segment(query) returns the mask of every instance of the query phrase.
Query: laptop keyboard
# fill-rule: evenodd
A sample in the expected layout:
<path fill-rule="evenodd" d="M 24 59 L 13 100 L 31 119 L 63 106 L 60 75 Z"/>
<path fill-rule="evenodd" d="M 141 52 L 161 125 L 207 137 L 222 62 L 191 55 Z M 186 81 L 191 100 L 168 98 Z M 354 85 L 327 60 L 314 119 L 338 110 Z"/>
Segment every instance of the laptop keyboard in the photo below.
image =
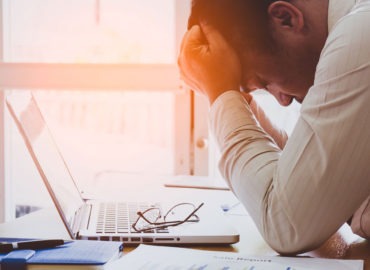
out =
<path fill-rule="evenodd" d="M 132 224 L 138 219 L 137 212 L 140 211 L 144 211 L 149 208 L 155 207 L 159 207 L 159 204 L 140 203 L 132 202 L 101 202 L 99 205 L 98 222 L 97 220 L 96 232 L 99 234 L 131 233 L 136 233 L 134 229 L 132 229 Z M 143 232 L 144 233 L 168 233 L 168 229 L 162 229 L 158 230 L 155 230 Z"/>

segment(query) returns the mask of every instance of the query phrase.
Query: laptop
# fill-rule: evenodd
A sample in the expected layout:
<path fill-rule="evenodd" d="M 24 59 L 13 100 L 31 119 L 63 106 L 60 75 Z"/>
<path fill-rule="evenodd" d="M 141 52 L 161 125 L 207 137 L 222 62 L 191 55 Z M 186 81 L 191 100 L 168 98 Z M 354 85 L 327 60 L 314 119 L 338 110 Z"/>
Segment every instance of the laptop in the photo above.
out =
<path fill-rule="evenodd" d="M 239 241 L 239 234 L 228 222 L 220 210 L 206 203 L 200 204 L 187 201 L 185 205 L 180 202 L 158 202 L 106 201 L 97 199 L 85 198 L 78 188 L 77 183 L 73 177 L 49 129 L 35 98 L 30 91 L 15 91 L 7 96 L 6 103 L 12 117 L 23 138 L 28 150 L 70 236 L 73 239 L 112 241 L 120 241 L 130 244 L 148 243 L 153 244 L 173 244 L 177 245 L 188 244 L 231 244 Z M 138 216 L 138 212 L 143 213 L 143 217 L 147 217 L 146 215 L 155 213 L 159 209 L 164 213 L 174 207 L 178 213 L 184 208 L 188 212 L 182 213 L 182 219 L 176 217 L 172 226 L 165 226 L 171 223 L 162 224 L 154 218 L 155 225 L 150 225 L 148 229 L 143 229 L 137 224 L 142 222 L 143 218 Z M 189 208 L 194 207 L 195 213 L 188 216 L 188 220 L 180 224 L 183 219 L 189 212 Z"/>

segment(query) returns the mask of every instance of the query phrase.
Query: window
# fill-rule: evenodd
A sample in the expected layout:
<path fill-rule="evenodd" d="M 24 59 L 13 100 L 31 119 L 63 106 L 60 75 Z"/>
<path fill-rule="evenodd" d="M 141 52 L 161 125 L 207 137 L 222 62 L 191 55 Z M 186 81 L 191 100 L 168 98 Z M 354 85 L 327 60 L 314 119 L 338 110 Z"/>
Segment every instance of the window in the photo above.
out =
<path fill-rule="evenodd" d="M 218 152 L 208 134 L 207 121 L 207 103 L 181 85 L 176 64 L 177 53 L 186 25 L 191 0 L 119 0 L 0 0 L 0 13 L 3 17 L 0 38 L 0 86 L 4 91 L 0 91 L 0 194 L 0 221 L 14 218 L 17 209 L 19 215 L 51 204 L 49 197 L 18 132 L 4 107 L 4 97 L 14 91 L 33 90 L 42 110 L 75 177 L 82 187 L 87 187 L 103 173 L 121 172 L 130 174 L 153 173 L 164 175 L 185 174 L 208 175 L 217 179 L 219 175 L 217 167 Z M 275 118 L 276 123 L 291 129 L 295 121 L 291 111 L 296 112 L 297 106 L 282 110 L 272 98 L 265 94 L 259 94 L 255 96 L 270 109 L 267 113 Z M 283 117 L 276 119 L 280 112 L 284 112 Z"/>
<path fill-rule="evenodd" d="M 150 171 L 159 174 L 189 174 L 191 170 L 190 157 L 190 118 L 191 112 L 190 91 L 181 88 L 176 63 L 179 44 L 185 29 L 191 1 L 161 0 L 156 1 L 146 0 L 131 1 L 127 0 L 55 0 L 47 2 L 39 0 L 1 0 L 4 21 L 2 39 L 4 62 L 0 67 L 1 86 L 9 93 L 25 89 L 33 91 L 67 161 L 76 177 L 92 168 L 75 164 L 100 164 L 94 167 L 94 175 L 104 172 L 118 171 L 136 174 Z M 11 196 L 5 200 L 6 206 L 2 217 L 13 218 L 15 205 L 42 207 L 50 202 L 21 138 L 5 110 L 5 119 L 6 147 L 1 160 L 5 159 L 6 188 L 11 187 Z M 40 194 L 30 194 L 30 189 Z M 3 188 L 1 195 L 6 195 Z"/>
<path fill-rule="evenodd" d="M 145 64 L 152 63 L 157 64 L 161 63 L 174 64 L 176 59 L 176 12 L 180 10 L 175 0 L 159 0 L 155 1 L 147 0 L 132 1 L 128 0 L 55 0 L 46 2 L 42 0 L 4 0 L 5 34 L 5 60 L 12 62 L 24 62 L 75 63 L 122 63 Z"/>

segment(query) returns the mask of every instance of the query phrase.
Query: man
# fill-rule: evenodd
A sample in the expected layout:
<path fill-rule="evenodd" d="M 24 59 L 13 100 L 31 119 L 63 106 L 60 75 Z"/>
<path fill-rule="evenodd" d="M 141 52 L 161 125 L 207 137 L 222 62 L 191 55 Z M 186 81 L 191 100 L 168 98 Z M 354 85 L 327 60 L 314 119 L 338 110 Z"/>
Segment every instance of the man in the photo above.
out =
<path fill-rule="evenodd" d="M 369 204 L 370 180 L 370 0 L 293 0 L 285 1 L 263 0 L 193 0 L 192 10 L 189 20 L 189 30 L 184 36 L 178 62 L 183 79 L 191 88 L 207 97 L 210 103 L 210 126 L 216 138 L 221 151 L 220 171 L 233 191 L 249 212 L 266 241 L 277 251 L 284 254 L 296 254 L 317 248 L 342 226 L 346 221 L 350 222 L 353 231 L 363 237 L 370 238 L 370 208 Z M 289 139 L 281 132 L 274 129 L 248 93 L 262 87 L 275 96 L 281 105 L 288 106 L 294 99 L 302 103 L 301 114 Z"/>

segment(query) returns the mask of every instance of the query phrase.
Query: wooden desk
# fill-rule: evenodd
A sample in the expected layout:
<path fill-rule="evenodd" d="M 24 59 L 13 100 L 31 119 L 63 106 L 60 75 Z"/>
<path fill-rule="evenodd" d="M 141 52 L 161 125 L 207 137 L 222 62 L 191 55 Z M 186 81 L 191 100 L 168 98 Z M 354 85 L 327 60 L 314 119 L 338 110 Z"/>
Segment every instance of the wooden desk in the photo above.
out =
<path fill-rule="evenodd" d="M 23 217 L 11 222 L 0 224 L 0 237 L 18 237 L 51 238 L 60 238 L 69 239 L 69 236 L 58 214 L 54 208 L 49 209 L 44 209 Z M 361 259 L 365 260 L 365 270 L 370 270 L 370 243 L 353 234 L 348 226 L 345 225 L 322 246 L 318 249 L 302 255 L 314 257 L 342 259 Z M 214 250 L 234 252 L 240 252 L 244 254 L 255 255 L 277 255 L 264 241 L 250 217 L 246 215 L 239 215 L 230 213 L 228 217 L 235 227 L 239 230 L 241 237 L 240 242 L 229 246 L 198 246 L 193 248 L 199 248 L 207 250 Z M 216 200 L 220 199 L 232 203 L 235 198 L 229 191 L 194 190 L 190 189 L 171 189 L 170 194 L 177 196 L 185 196 L 214 198 Z M 133 247 L 126 247 L 125 252 L 131 251 Z"/>

